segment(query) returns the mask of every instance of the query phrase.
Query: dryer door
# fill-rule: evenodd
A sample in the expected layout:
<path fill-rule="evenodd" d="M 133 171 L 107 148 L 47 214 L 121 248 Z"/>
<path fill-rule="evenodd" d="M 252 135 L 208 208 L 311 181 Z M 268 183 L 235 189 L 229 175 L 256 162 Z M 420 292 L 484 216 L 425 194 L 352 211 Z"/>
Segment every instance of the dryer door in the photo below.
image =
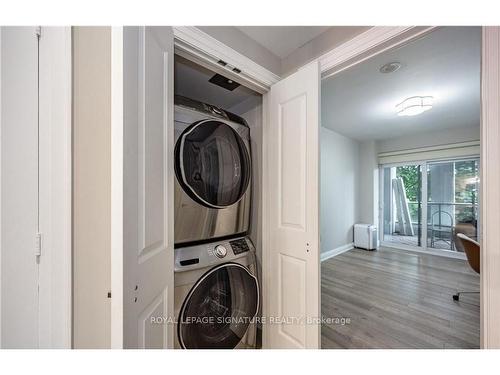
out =
<path fill-rule="evenodd" d="M 257 279 L 244 266 L 234 263 L 226 263 L 210 270 L 194 285 L 187 297 L 181 309 L 178 330 L 179 341 L 182 347 L 188 349 L 201 349 L 205 348 L 228 349 L 235 348 L 244 336 L 252 320 L 257 313 L 259 306 L 259 289 Z"/>
<path fill-rule="evenodd" d="M 199 203 L 210 208 L 223 208 L 234 204 L 240 200 L 246 192 L 250 179 L 251 171 L 250 156 L 244 141 L 234 129 L 221 121 L 213 120 L 203 120 L 193 124 L 186 129 L 180 137 L 176 145 L 176 175 L 182 187 L 190 197 Z"/>

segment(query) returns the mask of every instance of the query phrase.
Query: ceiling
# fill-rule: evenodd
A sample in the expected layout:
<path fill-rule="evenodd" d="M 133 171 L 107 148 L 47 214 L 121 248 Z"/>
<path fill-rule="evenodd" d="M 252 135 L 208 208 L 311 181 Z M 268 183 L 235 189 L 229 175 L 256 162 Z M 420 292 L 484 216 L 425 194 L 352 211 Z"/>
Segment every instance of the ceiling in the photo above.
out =
<path fill-rule="evenodd" d="M 234 107 L 252 98 L 254 98 L 259 95 L 242 85 L 231 91 L 228 90 L 209 82 L 209 80 L 215 73 L 176 54 L 174 66 L 174 94 L 180 95 L 206 103 L 214 105 L 226 110 L 230 110 Z"/>
<path fill-rule="evenodd" d="M 348 137 L 359 140 L 385 139 L 442 129 L 473 126 L 478 125 L 480 120 L 480 63 L 481 27 L 443 27 L 419 39 L 397 49 L 385 52 L 322 81 L 322 125 Z M 434 105 L 432 109 L 417 116 L 396 116 L 395 106 L 407 97 L 418 96 L 434 96 Z M 389 62 L 400 62 L 403 66 L 393 73 L 383 74 L 379 72 L 380 67 Z"/>
<path fill-rule="evenodd" d="M 251 38 L 282 59 L 286 57 L 295 50 L 308 42 L 327 30 L 329 26 L 238 26 L 237 28 Z"/>

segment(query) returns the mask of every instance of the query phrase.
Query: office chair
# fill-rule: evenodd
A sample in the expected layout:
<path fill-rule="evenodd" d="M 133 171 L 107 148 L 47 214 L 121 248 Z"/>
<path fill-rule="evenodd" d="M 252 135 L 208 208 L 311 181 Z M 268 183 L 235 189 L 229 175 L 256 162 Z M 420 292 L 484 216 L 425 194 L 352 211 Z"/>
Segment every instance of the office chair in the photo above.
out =
<path fill-rule="evenodd" d="M 469 264 L 472 269 L 479 274 L 480 272 L 480 244 L 462 233 L 458 233 L 457 237 L 463 247 Z M 480 293 L 477 291 L 461 291 L 452 296 L 454 301 L 459 301 L 460 295 L 463 294 Z"/>

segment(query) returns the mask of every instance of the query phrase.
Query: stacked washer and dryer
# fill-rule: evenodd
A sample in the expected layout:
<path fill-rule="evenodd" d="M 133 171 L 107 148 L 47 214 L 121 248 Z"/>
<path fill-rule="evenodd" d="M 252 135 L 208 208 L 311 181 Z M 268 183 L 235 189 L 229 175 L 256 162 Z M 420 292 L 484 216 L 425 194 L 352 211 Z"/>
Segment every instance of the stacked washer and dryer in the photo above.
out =
<path fill-rule="evenodd" d="M 253 348 L 256 344 L 256 323 L 254 319 L 259 311 L 260 294 L 254 245 L 248 236 L 251 208 L 251 170 L 250 129 L 243 118 L 214 106 L 179 96 L 175 96 L 175 280 L 176 348 Z"/>

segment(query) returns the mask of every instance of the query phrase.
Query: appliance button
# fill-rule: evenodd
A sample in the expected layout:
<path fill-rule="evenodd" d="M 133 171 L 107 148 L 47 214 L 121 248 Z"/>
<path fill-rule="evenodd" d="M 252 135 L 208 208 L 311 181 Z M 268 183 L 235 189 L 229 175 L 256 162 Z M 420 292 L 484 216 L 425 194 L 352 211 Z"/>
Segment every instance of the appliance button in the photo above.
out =
<path fill-rule="evenodd" d="M 215 248 L 215 255 L 219 258 L 224 258 L 227 254 L 227 249 L 222 245 L 217 245 Z"/>

